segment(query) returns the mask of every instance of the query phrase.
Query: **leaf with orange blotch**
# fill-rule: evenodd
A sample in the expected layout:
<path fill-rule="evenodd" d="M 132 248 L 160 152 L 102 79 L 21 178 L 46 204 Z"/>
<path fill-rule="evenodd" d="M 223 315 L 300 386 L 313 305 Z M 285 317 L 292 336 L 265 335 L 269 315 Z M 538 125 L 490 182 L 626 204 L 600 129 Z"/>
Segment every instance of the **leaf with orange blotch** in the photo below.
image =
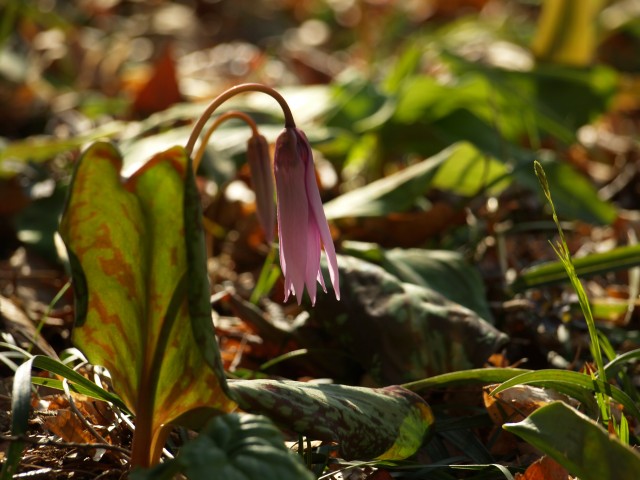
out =
<path fill-rule="evenodd" d="M 76 298 L 76 322 L 72 339 L 92 363 L 105 366 L 110 372 L 115 390 L 137 418 L 132 457 L 133 465 L 147 466 L 158 460 L 168 426 L 195 409 L 228 412 L 236 408 L 229 396 L 212 325 L 200 209 L 190 161 L 184 149 L 176 147 L 159 154 L 123 183 L 120 178 L 123 157 L 109 143 L 96 143 L 86 151 L 78 162 L 60 230 L 68 250 Z"/>

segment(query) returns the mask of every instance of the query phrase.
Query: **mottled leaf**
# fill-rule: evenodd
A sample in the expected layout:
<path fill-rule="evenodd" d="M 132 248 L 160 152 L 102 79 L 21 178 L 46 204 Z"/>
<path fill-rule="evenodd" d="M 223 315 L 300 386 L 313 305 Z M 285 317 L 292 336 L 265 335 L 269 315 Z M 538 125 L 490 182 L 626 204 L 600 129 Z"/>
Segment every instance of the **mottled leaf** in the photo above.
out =
<path fill-rule="evenodd" d="M 243 409 L 266 414 L 277 423 L 288 429 L 315 439 L 337 442 L 342 456 L 347 459 L 401 460 L 410 456 L 419 448 L 433 424 L 434 419 L 430 408 L 426 402 L 416 394 L 398 386 L 391 386 L 377 389 L 330 384 L 313 384 L 282 380 L 232 380 L 229 384 Z"/>
<path fill-rule="evenodd" d="M 143 464 L 157 457 L 162 446 L 161 429 L 190 410 L 202 407 L 228 411 L 235 405 L 225 394 L 225 380 L 221 375 L 219 356 L 213 340 L 203 345 L 203 328 L 214 338 L 210 315 L 204 318 L 201 311 L 193 311 L 198 302 L 189 298 L 187 285 L 197 279 L 206 282 L 204 251 L 194 251 L 201 245 L 193 236 L 202 232 L 191 225 L 200 216 L 187 193 L 194 188 L 188 158 L 183 149 L 176 147 L 156 156 L 124 183 L 119 178 L 123 160 L 114 147 L 105 143 L 96 143 L 85 152 L 77 165 L 67 206 L 61 225 L 61 233 L 68 249 L 76 297 L 76 325 L 73 332 L 73 341 L 93 363 L 109 368 L 116 391 L 137 418 L 134 457 L 142 451 L 149 457 Z M 205 295 L 200 287 L 196 294 Z"/>
<path fill-rule="evenodd" d="M 448 250 L 406 249 L 397 248 L 386 250 L 375 244 L 360 242 L 343 242 L 343 251 L 357 257 L 380 265 L 388 272 L 396 276 L 401 281 L 433 289 L 448 299 L 474 311 L 486 320 L 492 321 L 492 316 L 487 302 L 485 289 L 483 281 L 477 269 L 466 261 L 462 255 L 457 252 Z"/>
<path fill-rule="evenodd" d="M 131 475 L 132 480 L 171 480 L 181 473 L 191 480 L 223 479 L 228 480 L 311 480 L 315 478 L 304 465 L 299 457 L 288 450 L 284 444 L 281 434 L 268 418 L 262 416 L 247 414 L 231 414 L 213 418 L 194 440 L 182 447 L 177 457 L 151 469 L 134 471 Z"/>
<path fill-rule="evenodd" d="M 473 311 L 449 300 L 436 291 L 423 286 L 404 283 L 378 266 L 352 257 L 341 256 L 339 260 L 342 295 L 340 303 L 326 298 L 319 298 L 313 313 L 313 320 L 318 326 L 331 333 L 338 348 L 355 358 L 374 381 L 381 385 L 400 384 L 444 373 L 482 366 L 491 354 L 507 341 L 507 336 L 499 331 Z"/>
<path fill-rule="evenodd" d="M 640 478 L 640 454 L 623 444 L 592 420 L 581 413 L 561 402 L 554 402 L 539 409 L 522 422 L 503 425 L 504 429 L 519 436 L 551 457 L 568 470 L 571 474 L 583 480 L 634 480 Z"/>

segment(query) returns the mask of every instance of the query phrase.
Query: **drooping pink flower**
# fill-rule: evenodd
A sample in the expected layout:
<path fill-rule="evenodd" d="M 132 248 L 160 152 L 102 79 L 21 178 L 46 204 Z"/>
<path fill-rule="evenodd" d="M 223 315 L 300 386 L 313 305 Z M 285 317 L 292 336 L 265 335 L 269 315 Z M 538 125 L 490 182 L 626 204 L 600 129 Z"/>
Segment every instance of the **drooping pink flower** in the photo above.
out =
<path fill-rule="evenodd" d="M 295 294 L 300 305 L 305 284 L 313 305 L 316 303 L 317 280 L 326 293 L 326 288 L 320 267 L 321 250 L 324 248 L 328 263 L 330 276 L 337 299 L 340 298 L 338 269 L 335 249 L 324 212 L 316 180 L 311 147 L 304 133 L 296 128 L 290 127 L 285 129 L 277 139 L 274 160 L 277 200 L 277 212 L 281 267 L 285 278 L 285 302 L 291 294 Z"/>

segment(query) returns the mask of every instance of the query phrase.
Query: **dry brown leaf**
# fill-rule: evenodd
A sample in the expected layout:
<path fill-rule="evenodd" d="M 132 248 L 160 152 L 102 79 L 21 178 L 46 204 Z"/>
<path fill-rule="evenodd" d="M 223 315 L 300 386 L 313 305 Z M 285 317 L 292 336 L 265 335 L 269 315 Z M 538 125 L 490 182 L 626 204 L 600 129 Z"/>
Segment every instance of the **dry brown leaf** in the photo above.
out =
<path fill-rule="evenodd" d="M 77 416 L 70 409 L 57 409 L 55 416 L 47 416 L 43 418 L 43 424 L 45 428 L 62 439 L 67 442 L 90 443 L 96 443 L 97 439 L 88 431 L 85 428 L 83 424 Z"/>
<path fill-rule="evenodd" d="M 519 473 L 515 475 L 515 480 L 570 480 L 571 478 L 566 470 L 554 460 L 548 456 L 543 456 L 528 467 L 524 474 Z"/>
<path fill-rule="evenodd" d="M 483 398 L 488 413 L 493 421 L 497 425 L 502 425 L 507 422 L 517 422 L 522 420 L 537 409 L 554 401 L 560 400 L 573 406 L 577 406 L 577 402 L 567 397 L 552 390 L 525 385 L 514 386 L 492 397 L 489 393 L 499 385 L 495 384 L 487 386 L 483 389 Z"/>
<path fill-rule="evenodd" d="M 135 113 L 144 116 L 161 111 L 182 100 L 177 77 L 175 61 L 172 47 L 168 44 L 162 51 L 154 66 L 153 71 L 145 83 L 137 90 L 132 107 Z"/>

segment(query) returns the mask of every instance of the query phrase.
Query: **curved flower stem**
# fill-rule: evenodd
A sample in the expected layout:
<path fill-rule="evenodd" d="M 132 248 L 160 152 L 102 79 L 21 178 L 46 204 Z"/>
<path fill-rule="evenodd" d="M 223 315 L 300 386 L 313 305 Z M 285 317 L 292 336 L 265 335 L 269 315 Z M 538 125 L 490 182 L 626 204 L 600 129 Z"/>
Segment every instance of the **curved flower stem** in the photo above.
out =
<path fill-rule="evenodd" d="M 225 121 L 234 118 L 242 120 L 251 128 L 253 137 L 259 135 L 258 129 L 256 123 L 250 116 L 243 112 L 234 110 L 223 113 L 219 116 L 209 128 L 206 132 L 197 151 L 193 156 L 193 170 L 196 171 L 200 163 L 205 150 L 211 136 L 216 129 Z"/>
<path fill-rule="evenodd" d="M 211 102 L 200 117 L 194 126 L 191 134 L 185 147 L 188 155 L 191 155 L 196 141 L 204 126 L 215 110 L 225 102 L 234 96 L 241 93 L 254 91 L 264 93 L 269 95 L 277 101 L 282 109 L 285 117 L 285 128 L 292 128 L 296 126 L 290 108 L 282 96 L 272 88 L 262 84 L 256 83 L 246 83 L 231 88 L 222 93 Z"/>

